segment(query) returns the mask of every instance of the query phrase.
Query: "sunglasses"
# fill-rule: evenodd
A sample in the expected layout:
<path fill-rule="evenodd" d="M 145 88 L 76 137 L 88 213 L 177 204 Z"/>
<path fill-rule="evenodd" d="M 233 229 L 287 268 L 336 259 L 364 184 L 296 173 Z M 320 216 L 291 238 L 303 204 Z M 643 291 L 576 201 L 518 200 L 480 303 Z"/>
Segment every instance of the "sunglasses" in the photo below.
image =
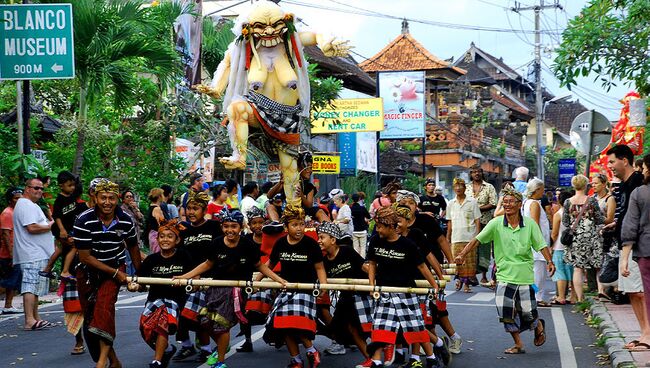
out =
<path fill-rule="evenodd" d="M 41 191 L 44 190 L 44 187 L 36 186 L 28 186 L 28 187 L 33 189 L 37 191 Z"/>

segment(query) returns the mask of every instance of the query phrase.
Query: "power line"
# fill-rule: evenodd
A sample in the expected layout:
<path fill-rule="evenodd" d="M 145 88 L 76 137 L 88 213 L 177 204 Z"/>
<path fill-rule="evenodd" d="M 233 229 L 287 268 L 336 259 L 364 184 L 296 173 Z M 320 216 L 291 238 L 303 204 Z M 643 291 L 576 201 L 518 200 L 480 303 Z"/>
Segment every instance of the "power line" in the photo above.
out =
<path fill-rule="evenodd" d="M 410 22 L 434 26 L 444 28 L 490 32 L 511 33 L 523 33 L 532 34 L 534 31 L 523 30 L 521 31 L 510 29 L 480 26 L 474 26 L 470 25 L 426 20 L 414 18 L 395 16 L 378 12 L 365 10 L 350 10 L 316 4 L 302 2 L 294 0 L 283 0 L 284 3 L 305 7 L 320 9 L 337 12 L 348 14 L 355 14 L 364 16 L 375 17 L 397 20 L 406 20 Z"/>

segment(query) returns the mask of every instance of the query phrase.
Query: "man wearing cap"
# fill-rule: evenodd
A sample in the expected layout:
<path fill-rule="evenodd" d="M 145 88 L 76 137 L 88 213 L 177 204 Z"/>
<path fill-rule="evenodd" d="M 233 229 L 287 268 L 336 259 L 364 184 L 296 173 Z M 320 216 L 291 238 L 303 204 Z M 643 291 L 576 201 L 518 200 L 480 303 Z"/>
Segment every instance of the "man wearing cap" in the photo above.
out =
<path fill-rule="evenodd" d="M 115 305 L 120 286 L 126 282 L 125 263 L 128 249 L 134 266 L 138 271 L 141 261 L 133 219 L 118 207 L 119 189 L 118 185 L 107 180 L 98 182 L 94 189 L 96 202 L 94 207 L 79 215 L 74 226 L 73 237 L 81 262 L 84 266 L 79 268 L 77 274 L 78 291 L 84 316 L 84 333 L 90 353 L 98 368 L 104 368 L 109 361 L 111 366 L 116 367 L 121 365 L 113 348 L 113 343 L 116 335 L 115 328 Z"/>
<path fill-rule="evenodd" d="M 430 214 L 437 217 L 445 217 L 447 205 L 446 201 L 442 195 L 437 193 L 436 188 L 435 180 L 431 178 L 428 178 L 425 183 L 424 190 L 425 188 L 425 194 L 420 197 L 420 201 L 419 208 L 422 213 Z"/>
<path fill-rule="evenodd" d="M 510 333 L 514 341 L 514 345 L 503 352 L 507 354 L 520 354 L 525 353 L 524 345 L 519 334 L 527 330 L 534 330 L 534 346 L 542 346 L 546 340 L 544 319 L 538 319 L 537 305 L 533 288 L 534 280 L 533 264 L 534 266 L 533 250 L 541 252 L 547 263 L 547 270 L 552 277 L 555 271 L 550 251 L 542 235 L 540 228 L 532 219 L 521 215 L 522 199 L 522 194 L 515 190 L 507 188 L 502 191 L 503 195 L 502 203 L 505 210 L 505 215 L 496 217 L 490 221 L 480 233 L 468 243 L 462 251 L 455 257 L 456 264 L 464 264 L 467 254 L 480 243 L 494 242 L 494 253 L 497 270 L 497 283 L 495 300 L 499 319 L 504 325 L 506 332 Z"/>
<path fill-rule="evenodd" d="M 187 202 L 189 198 L 190 192 L 197 193 L 203 191 L 204 178 L 200 173 L 195 173 L 190 176 L 190 187 L 187 192 L 182 195 L 181 200 L 181 206 L 179 209 L 179 213 L 181 221 L 186 221 L 186 216 L 185 211 L 186 213 Z"/>

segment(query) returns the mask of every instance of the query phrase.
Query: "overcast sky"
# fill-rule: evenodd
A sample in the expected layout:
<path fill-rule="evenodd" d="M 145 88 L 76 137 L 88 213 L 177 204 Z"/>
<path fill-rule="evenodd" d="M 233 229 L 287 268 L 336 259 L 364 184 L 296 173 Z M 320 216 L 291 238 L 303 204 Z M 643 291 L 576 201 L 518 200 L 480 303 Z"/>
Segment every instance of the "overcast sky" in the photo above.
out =
<path fill-rule="evenodd" d="M 401 19 L 390 19 L 385 16 L 411 19 L 409 26 L 411 35 L 432 53 L 441 59 L 460 58 L 472 42 L 485 51 L 497 57 L 503 57 L 504 61 L 520 74 L 525 76 L 532 72 L 531 63 L 534 57 L 534 35 L 509 32 L 496 32 L 485 30 L 456 29 L 427 24 L 417 21 L 448 23 L 508 30 L 522 30 L 533 31 L 535 14 L 531 11 L 514 12 L 507 9 L 515 6 L 515 1 L 510 0 L 295 0 L 283 0 L 280 4 L 286 11 L 291 12 L 304 21 L 303 30 L 311 30 L 349 40 L 354 47 L 352 56 L 359 62 L 376 54 L 388 43 L 401 33 Z M 542 74 L 544 85 L 558 97 L 569 93 L 587 107 L 600 112 L 612 120 L 617 120 L 621 105 L 618 101 L 632 88 L 621 84 L 608 92 L 590 78 L 579 79 L 579 87 L 571 92 L 559 88 L 559 83 L 550 72 L 545 70 Z M 564 10 L 546 9 L 542 16 L 542 29 L 555 31 L 563 29 L 569 19 L 577 15 L 587 1 L 581 0 L 559 0 Z M 546 51 L 543 55 L 543 68 L 548 69 L 552 64 L 555 55 L 552 51 L 559 43 L 561 30 L 553 35 L 542 35 L 542 43 Z M 204 15 L 237 1 L 209 1 L 204 4 Z M 250 5 L 244 4 L 231 9 L 237 13 Z M 532 4 L 535 0 L 524 0 L 518 3 L 524 6 Z M 362 11 L 373 12 L 378 16 L 355 14 Z M 545 0 L 546 4 L 552 4 L 553 0 Z M 229 10 L 222 13 L 231 14 Z"/>

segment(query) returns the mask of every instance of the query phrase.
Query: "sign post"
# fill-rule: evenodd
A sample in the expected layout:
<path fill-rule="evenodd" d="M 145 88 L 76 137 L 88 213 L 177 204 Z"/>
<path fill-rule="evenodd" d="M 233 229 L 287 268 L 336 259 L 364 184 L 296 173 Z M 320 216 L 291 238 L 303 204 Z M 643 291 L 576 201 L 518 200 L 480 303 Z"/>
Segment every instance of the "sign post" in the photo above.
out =
<path fill-rule="evenodd" d="M 571 178 L 575 175 L 576 171 L 576 158 L 568 158 L 566 159 L 558 159 L 558 179 L 559 183 L 558 183 L 560 187 L 571 187 Z"/>
<path fill-rule="evenodd" d="M 72 8 L 72 4 L 18 4 L 16 5 L 0 5 L 0 17 L 3 21 L 0 27 L 0 80 L 62 79 L 75 77 Z"/>
<path fill-rule="evenodd" d="M 75 74 L 74 65 L 74 51 L 72 9 L 72 4 L 28 4 L 23 0 L 23 4 L 7 5 L 0 5 L 0 17 L 2 21 L 0 25 L 0 80 L 17 80 L 17 124 L 19 140 L 18 144 L 19 152 L 26 154 L 30 153 L 29 121 L 31 112 L 30 97 L 30 79 L 59 79 L 74 78 Z"/>

